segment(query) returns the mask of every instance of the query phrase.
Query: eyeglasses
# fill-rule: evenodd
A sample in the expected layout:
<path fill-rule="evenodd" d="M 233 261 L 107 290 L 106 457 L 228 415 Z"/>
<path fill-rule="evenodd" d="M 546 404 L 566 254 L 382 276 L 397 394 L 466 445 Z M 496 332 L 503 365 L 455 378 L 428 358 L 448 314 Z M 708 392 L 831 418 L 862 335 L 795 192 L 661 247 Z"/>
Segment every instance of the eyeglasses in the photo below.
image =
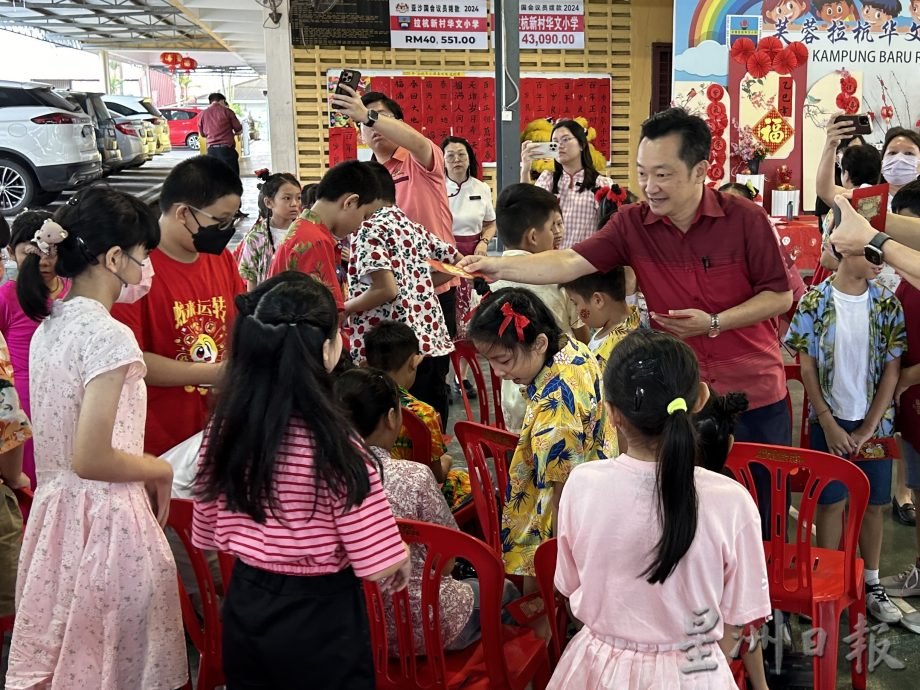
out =
<path fill-rule="evenodd" d="M 240 210 L 237 210 L 231 218 L 227 219 L 221 219 L 193 206 L 189 205 L 189 207 L 193 212 L 193 217 L 195 213 L 199 213 L 214 221 L 218 230 L 223 231 L 233 228 L 244 216 Z M 196 222 L 198 222 L 197 217 L 196 218 Z M 199 221 L 199 226 L 201 226 Z"/>
<path fill-rule="evenodd" d="M 458 161 L 468 160 L 468 155 L 465 153 L 450 153 L 445 156 L 445 161 L 449 162 Z"/>
<path fill-rule="evenodd" d="M 575 137 L 569 136 L 565 136 L 552 140 L 556 143 L 561 146 L 565 146 L 572 142 L 572 141 L 576 141 Z"/>

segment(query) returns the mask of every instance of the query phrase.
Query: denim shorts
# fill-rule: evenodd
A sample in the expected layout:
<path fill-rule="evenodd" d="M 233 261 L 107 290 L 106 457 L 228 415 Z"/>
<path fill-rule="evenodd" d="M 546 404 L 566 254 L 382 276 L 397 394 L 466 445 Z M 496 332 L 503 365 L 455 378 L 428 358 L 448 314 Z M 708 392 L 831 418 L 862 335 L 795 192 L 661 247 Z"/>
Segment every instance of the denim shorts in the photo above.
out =
<path fill-rule="evenodd" d="M 884 505 L 890 502 L 891 498 L 892 468 L 892 460 L 890 459 L 855 461 L 853 462 L 868 478 L 870 486 L 869 505 Z M 828 484 L 819 497 L 818 504 L 825 505 L 836 503 L 846 499 L 848 493 L 844 483 L 837 481 L 833 481 Z M 829 450 L 822 427 L 818 424 L 811 424 L 810 445 L 812 449 L 827 453 Z M 843 420 L 834 418 L 843 430 L 849 433 L 855 430 L 862 424 L 862 420 L 854 421 Z"/>
<path fill-rule="evenodd" d="M 920 492 L 920 452 L 908 441 L 902 437 L 901 440 L 901 447 L 903 456 L 904 478 L 907 488 Z"/>

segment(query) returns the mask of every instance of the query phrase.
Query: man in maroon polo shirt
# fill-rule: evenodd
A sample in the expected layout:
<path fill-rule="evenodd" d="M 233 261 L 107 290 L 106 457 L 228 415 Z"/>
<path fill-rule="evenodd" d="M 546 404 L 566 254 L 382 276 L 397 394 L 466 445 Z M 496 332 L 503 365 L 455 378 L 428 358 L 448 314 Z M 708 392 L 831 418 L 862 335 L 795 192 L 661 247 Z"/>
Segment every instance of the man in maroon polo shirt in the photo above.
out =
<path fill-rule="evenodd" d="M 791 440 L 791 423 L 785 403 L 785 376 L 777 333 L 770 319 L 788 311 L 792 302 L 791 286 L 777 239 L 763 210 L 750 202 L 705 187 L 712 135 L 703 120 L 675 107 L 654 115 L 643 124 L 637 159 L 639 182 L 647 202 L 622 208 L 599 233 L 567 250 L 553 251 L 527 257 L 466 257 L 460 264 L 487 277 L 535 284 L 564 283 L 586 274 L 628 264 L 634 269 L 656 326 L 685 340 L 698 356 L 702 377 L 719 392 L 744 391 L 749 399 L 751 409 L 740 417 L 734 436 L 740 441 L 788 445 Z"/>
<path fill-rule="evenodd" d="M 242 126 L 236 115 L 229 107 L 223 94 L 213 92 L 209 97 L 209 107 L 199 115 L 199 131 L 205 138 L 207 142 L 207 155 L 220 159 L 233 169 L 238 177 L 240 172 L 238 155 L 236 149 L 235 136 L 242 132 Z"/>

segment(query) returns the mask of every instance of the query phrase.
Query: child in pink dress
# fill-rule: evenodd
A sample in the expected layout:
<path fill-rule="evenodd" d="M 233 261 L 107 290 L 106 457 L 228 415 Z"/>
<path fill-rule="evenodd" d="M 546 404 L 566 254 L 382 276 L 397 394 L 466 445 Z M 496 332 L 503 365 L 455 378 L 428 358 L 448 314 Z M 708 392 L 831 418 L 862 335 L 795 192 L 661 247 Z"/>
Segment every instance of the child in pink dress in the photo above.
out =
<path fill-rule="evenodd" d="M 15 376 L 15 386 L 21 406 L 27 416 L 31 417 L 29 389 L 29 347 L 39 323 L 25 315 L 17 294 L 18 281 L 10 280 L 0 286 L 0 332 L 6 340 Z M 16 218 L 13 224 L 8 250 L 20 269 L 27 255 L 26 249 L 44 221 L 52 217 L 51 213 L 44 211 L 27 211 Z M 58 276 L 54 271 L 54 261 L 49 257 L 42 257 L 39 263 L 41 278 L 48 287 L 50 300 L 61 299 L 65 296 L 69 287 L 69 281 Z M 23 471 L 35 484 L 35 471 L 32 439 L 25 443 L 23 450 Z"/>
<path fill-rule="evenodd" d="M 97 187 L 81 193 L 39 229 L 18 279 L 26 315 L 41 322 L 31 342 L 30 364 L 35 454 L 38 484 L 23 541 L 17 581 L 17 610 L 6 679 L 6 689 L 63 688 L 174 690 L 187 680 L 187 661 L 173 558 L 161 526 L 167 518 L 172 478 L 171 466 L 163 460 L 143 453 L 146 398 L 144 358 L 130 330 L 109 315 L 112 305 L 142 279 L 142 264 L 159 240 L 159 226 L 144 204 L 123 193 Z M 48 288 L 39 272 L 42 257 L 55 257 L 57 274 L 74 279 L 68 299 L 48 304 Z"/>
<path fill-rule="evenodd" d="M 558 513 L 558 556 L 555 579 L 556 588 L 569 598 L 573 614 L 585 625 L 567 647 L 547 688 L 558 690 L 592 689 L 629 690 L 702 688 L 722 690 L 735 687 L 726 657 L 736 644 L 742 626 L 771 614 L 759 515 L 754 502 L 743 487 L 731 479 L 697 466 L 696 436 L 690 414 L 702 408 L 710 391 L 700 380 L 697 361 L 687 344 L 658 331 L 638 331 L 627 336 L 613 352 L 603 380 L 607 406 L 619 433 L 627 439 L 630 453 L 574 467 L 563 490 Z M 765 690 L 763 676 L 754 687 Z"/>

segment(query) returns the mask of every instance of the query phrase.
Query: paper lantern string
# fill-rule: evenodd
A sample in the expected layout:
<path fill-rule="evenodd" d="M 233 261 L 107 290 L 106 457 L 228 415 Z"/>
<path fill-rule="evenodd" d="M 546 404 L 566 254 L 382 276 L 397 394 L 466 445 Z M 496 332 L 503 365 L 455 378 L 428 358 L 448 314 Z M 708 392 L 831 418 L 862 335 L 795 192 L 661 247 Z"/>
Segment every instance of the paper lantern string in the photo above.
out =
<path fill-rule="evenodd" d="M 524 328 L 531 323 L 529 318 L 522 314 L 516 312 L 510 302 L 507 302 L 502 305 L 501 310 L 505 317 L 498 330 L 499 338 L 503 335 L 509 324 L 513 321 L 515 326 L 518 342 L 525 343 Z"/>

